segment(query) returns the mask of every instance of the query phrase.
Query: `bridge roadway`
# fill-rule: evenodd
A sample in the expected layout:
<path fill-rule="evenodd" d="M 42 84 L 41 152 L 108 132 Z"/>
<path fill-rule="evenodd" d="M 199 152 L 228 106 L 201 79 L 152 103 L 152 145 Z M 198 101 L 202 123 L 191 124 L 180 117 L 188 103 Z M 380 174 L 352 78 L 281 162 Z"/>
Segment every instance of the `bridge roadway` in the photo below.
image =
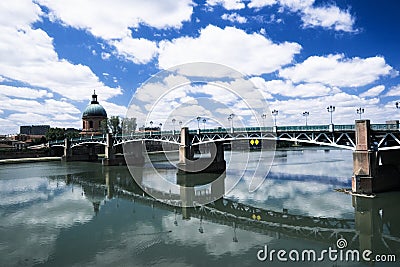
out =
<path fill-rule="evenodd" d="M 181 208 L 169 204 L 179 205 L 180 195 L 162 192 L 157 195 L 165 194 L 165 199 L 156 200 L 145 193 L 128 174 L 118 173 L 118 179 L 105 172 L 105 183 L 98 180 L 94 180 L 93 176 L 85 177 L 78 175 L 69 175 L 66 183 L 80 184 L 87 195 L 97 192 L 100 196 L 111 198 L 115 196 L 155 208 L 166 210 L 179 214 L 185 219 L 193 217 L 219 224 L 267 235 L 274 235 L 280 237 L 285 236 L 321 242 L 330 245 L 336 244 L 337 239 L 341 237 L 345 238 L 349 244 L 348 248 L 365 249 L 366 239 L 372 239 L 388 248 L 390 252 L 400 253 L 400 233 L 395 232 L 390 234 L 383 233 L 384 227 L 394 229 L 391 225 L 396 222 L 387 221 L 379 215 L 379 211 L 375 208 L 371 215 L 375 214 L 379 216 L 368 217 L 371 211 L 362 207 L 358 209 L 355 204 L 355 219 L 343 219 L 309 216 L 291 214 L 286 211 L 280 212 L 255 207 L 224 198 L 214 201 L 207 205 L 200 205 L 193 208 Z M 369 249 L 373 250 L 376 245 L 368 240 Z M 360 221 L 356 221 L 360 214 L 364 218 Z M 358 197 L 358 202 L 369 201 Z M 353 197 L 353 205 L 357 202 L 357 197 Z"/>
<path fill-rule="evenodd" d="M 313 125 L 309 126 L 288 126 L 266 127 L 226 128 L 189 130 L 192 146 L 214 142 L 227 142 L 243 140 L 257 140 L 283 141 L 303 143 L 341 148 L 341 149 L 356 150 L 355 125 Z M 144 141 L 155 141 L 180 145 L 181 139 L 180 131 L 148 131 L 146 132 L 137 132 L 130 134 L 119 134 L 114 136 L 112 146 L 118 146 L 126 143 Z M 400 149 L 400 129 L 398 124 L 371 124 L 372 140 L 376 150 L 381 151 L 387 150 Z M 83 137 L 71 139 L 71 147 L 94 144 L 107 145 L 107 140 L 106 135 L 101 135 L 97 136 Z M 50 141 L 48 146 L 58 146 L 65 147 L 64 140 Z"/>

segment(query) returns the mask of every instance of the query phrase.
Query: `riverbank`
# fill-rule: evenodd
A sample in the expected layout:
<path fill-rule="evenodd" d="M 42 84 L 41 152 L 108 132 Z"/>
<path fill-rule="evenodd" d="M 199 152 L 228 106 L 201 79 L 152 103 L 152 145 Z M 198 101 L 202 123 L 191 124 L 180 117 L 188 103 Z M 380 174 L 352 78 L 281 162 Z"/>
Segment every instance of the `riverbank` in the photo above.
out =
<path fill-rule="evenodd" d="M 8 159 L 1 159 L 0 161 L 0 165 L 7 164 L 13 164 L 24 163 L 39 162 L 56 161 L 60 161 L 61 159 L 61 157 L 38 157 L 34 158 L 26 158 Z"/>

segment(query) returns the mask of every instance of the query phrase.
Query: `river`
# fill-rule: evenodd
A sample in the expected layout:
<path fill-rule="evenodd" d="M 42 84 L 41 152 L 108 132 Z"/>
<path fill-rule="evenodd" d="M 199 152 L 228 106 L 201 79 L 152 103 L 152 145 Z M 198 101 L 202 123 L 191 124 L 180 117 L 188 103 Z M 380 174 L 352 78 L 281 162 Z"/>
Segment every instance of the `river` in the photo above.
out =
<path fill-rule="evenodd" d="M 334 190 L 351 187 L 352 160 L 351 150 L 300 149 L 291 150 L 277 150 L 268 177 L 255 192 L 249 192 L 247 182 L 242 180 L 230 187 L 225 184 L 225 195 L 223 199 L 193 208 L 183 208 L 156 201 L 141 190 L 125 166 L 105 167 L 98 163 L 76 162 L 44 162 L 0 166 L 0 266 L 212 266 L 321 266 L 370 266 L 371 263 L 360 257 L 363 251 L 372 251 L 367 260 L 376 255 L 395 255 L 398 264 L 400 257 L 400 192 L 381 193 L 372 199 L 353 196 Z M 160 172 L 176 182 L 176 170 L 159 162 Z M 357 250 L 360 254 L 359 261 L 343 258 L 347 250 Z M 145 169 L 140 175 L 145 186 L 150 188 L 153 177 L 148 177 Z M 316 258 L 300 259 L 304 250 L 316 250 Z M 319 253 L 333 248 L 338 251 L 336 260 Z M 280 260 L 276 253 L 262 261 L 263 256 L 272 250 L 283 250 Z M 394 263 L 372 262 L 376 266 L 399 266 Z M 231 165 L 225 177 L 241 170 Z M 338 239 L 346 241 L 346 246 L 339 248 Z M 299 251 L 299 259 L 296 253 L 289 253 L 295 250 Z M 173 198 L 176 192 L 170 193 L 169 197 Z M 344 254 L 340 260 L 340 251 Z"/>

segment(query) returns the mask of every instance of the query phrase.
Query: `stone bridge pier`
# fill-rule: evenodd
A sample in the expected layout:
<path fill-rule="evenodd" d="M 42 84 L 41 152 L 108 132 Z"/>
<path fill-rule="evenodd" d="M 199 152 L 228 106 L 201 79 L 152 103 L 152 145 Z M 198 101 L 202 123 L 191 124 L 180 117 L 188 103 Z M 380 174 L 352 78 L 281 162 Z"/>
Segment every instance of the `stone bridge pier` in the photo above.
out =
<path fill-rule="evenodd" d="M 72 151 L 71 144 L 71 140 L 67 138 L 65 138 L 64 141 L 64 152 L 62 158 L 63 161 L 70 161 L 72 157 Z"/>
<path fill-rule="evenodd" d="M 124 144 L 124 155 L 116 155 L 116 148 L 114 145 L 114 138 L 111 133 L 108 133 L 106 137 L 105 156 L 102 162 L 103 166 L 111 166 L 126 165 L 143 166 L 144 162 L 144 158 L 142 153 L 143 151 L 143 141 L 137 142 L 132 142 Z"/>
<path fill-rule="evenodd" d="M 356 193 L 364 193 L 368 194 L 387 191 L 396 190 L 400 189 L 400 150 L 394 150 L 378 151 L 377 147 L 372 143 L 373 133 L 372 133 L 369 120 L 356 120 L 355 128 L 356 128 L 355 136 L 356 140 L 356 149 L 353 153 L 353 166 L 352 191 Z"/>
<path fill-rule="evenodd" d="M 214 145 L 210 147 L 211 158 L 195 158 L 194 153 L 196 148 L 191 143 L 188 126 L 181 129 L 181 141 L 179 149 L 179 153 L 178 174 L 199 173 L 223 173 L 226 169 L 226 162 L 224 158 L 224 151 L 223 142 L 215 142 Z"/>
<path fill-rule="evenodd" d="M 72 143 L 70 139 L 66 138 L 64 140 L 64 152 L 62 157 L 62 161 L 70 162 L 71 161 L 97 161 L 98 157 L 97 158 L 96 150 L 94 145 L 89 145 L 86 147 L 80 147 L 77 149 L 78 151 L 73 152 L 72 147 Z"/>

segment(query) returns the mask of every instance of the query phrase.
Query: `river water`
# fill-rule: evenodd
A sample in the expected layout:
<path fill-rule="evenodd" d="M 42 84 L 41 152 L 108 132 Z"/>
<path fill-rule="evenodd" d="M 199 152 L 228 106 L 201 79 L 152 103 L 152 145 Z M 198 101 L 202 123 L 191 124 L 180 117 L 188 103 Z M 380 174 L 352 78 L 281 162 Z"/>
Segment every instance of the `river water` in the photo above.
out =
<path fill-rule="evenodd" d="M 141 190 L 125 166 L 105 167 L 98 163 L 74 162 L 67 163 L 55 162 L 32 163 L 0 166 L 0 266 L 255 266 L 322 266 L 398 266 L 400 258 L 400 193 L 394 192 L 381 194 L 372 199 L 352 196 L 334 190 L 351 187 L 352 155 L 350 151 L 337 150 L 297 149 L 293 150 L 278 150 L 266 180 L 255 192 L 249 192 L 247 183 L 241 180 L 232 188 L 226 190 L 224 198 L 195 208 L 183 208 L 156 201 Z M 160 172 L 174 180 L 177 171 L 160 162 Z M 397 263 L 367 262 L 368 258 L 374 261 L 376 255 L 388 258 L 395 254 Z M 344 256 L 348 250 L 357 250 L 360 256 L 358 261 Z M 261 262 L 266 253 L 269 257 L 272 249 L 286 251 L 279 260 L 276 253 Z M 302 258 L 304 250 L 316 251 L 316 258 L 306 258 Z M 144 184 L 151 179 L 145 170 L 140 170 L 140 175 Z M 338 251 L 330 258 L 321 251 L 329 249 Z M 226 172 L 226 177 L 239 170 L 232 166 Z M 360 254 L 366 250 L 373 252 L 364 260 Z M 338 239 L 346 242 L 346 246 L 339 247 Z M 291 252 L 296 249 L 300 255 Z"/>

